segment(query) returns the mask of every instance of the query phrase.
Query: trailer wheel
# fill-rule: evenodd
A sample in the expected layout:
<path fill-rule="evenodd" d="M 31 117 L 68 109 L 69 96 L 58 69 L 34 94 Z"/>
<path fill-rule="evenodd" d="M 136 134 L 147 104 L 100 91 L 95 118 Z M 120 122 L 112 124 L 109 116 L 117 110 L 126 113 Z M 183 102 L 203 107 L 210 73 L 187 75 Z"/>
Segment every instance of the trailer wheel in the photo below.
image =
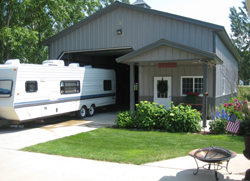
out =
<path fill-rule="evenodd" d="M 93 105 L 92 104 L 88 110 L 87 115 L 88 116 L 93 116 L 95 112 L 95 106 Z"/>
<path fill-rule="evenodd" d="M 86 106 L 81 106 L 83 107 L 79 110 L 78 110 L 76 114 L 78 118 L 81 118 L 79 119 L 86 117 L 87 111 L 87 110 Z"/>

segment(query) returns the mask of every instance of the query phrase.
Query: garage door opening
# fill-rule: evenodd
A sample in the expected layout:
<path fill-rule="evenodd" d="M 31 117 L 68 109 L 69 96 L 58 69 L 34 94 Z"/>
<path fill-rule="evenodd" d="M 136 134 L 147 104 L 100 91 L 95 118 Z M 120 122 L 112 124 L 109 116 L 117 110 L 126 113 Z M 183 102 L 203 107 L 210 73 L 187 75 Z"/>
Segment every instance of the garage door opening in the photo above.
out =
<path fill-rule="evenodd" d="M 121 49 L 116 49 L 94 50 L 77 51 L 71 52 L 64 52 L 57 58 L 63 60 L 64 60 L 66 66 L 70 64 L 71 63 L 78 63 L 82 67 L 87 65 L 91 65 L 94 69 L 95 68 L 114 69 L 116 73 L 116 105 L 117 109 L 122 110 L 128 110 L 129 108 L 130 92 L 130 68 L 128 65 L 119 63 L 116 62 L 116 58 L 117 58 L 128 53 L 133 51 L 133 49 L 131 48 L 123 48 Z M 135 71 L 135 80 L 138 80 L 138 71 Z M 135 95 L 137 95 L 139 91 L 135 91 Z M 138 96 L 135 96 L 136 99 L 138 99 Z M 135 100 L 136 103 L 139 100 Z"/>

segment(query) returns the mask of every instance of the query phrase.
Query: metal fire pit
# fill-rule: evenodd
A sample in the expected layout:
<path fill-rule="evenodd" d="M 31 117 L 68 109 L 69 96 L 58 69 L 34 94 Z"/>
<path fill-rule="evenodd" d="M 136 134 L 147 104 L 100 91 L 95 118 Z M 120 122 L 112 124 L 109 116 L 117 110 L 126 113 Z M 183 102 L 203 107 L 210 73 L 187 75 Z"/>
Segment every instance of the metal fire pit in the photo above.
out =
<path fill-rule="evenodd" d="M 194 158 L 197 165 L 197 171 L 192 174 L 196 175 L 198 172 L 200 167 L 201 168 L 208 170 L 210 170 L 212 163 L 214 166 L 215 176 L 216 180 L 218 180 L 217 173 L 217 171 L 223 168 L 226 168 L 227 172 L 230 174 L 228 170 L 228 166 L 230 159 L 234 158 L 237 154 L 235 152 L 228 150 L 224 148 L 218 147 L 207 147 L 203 148 L 190 151 L 189 154 L 190 156 Z M 206 164 L 201 167 L 198 166 L 198 163 L 196 159 L 200 160 L 200 161 L 208 163 L 209 164 Z M 226 166 L 221 165 L 223 164 L 221 163 L 226 162 Z"/>

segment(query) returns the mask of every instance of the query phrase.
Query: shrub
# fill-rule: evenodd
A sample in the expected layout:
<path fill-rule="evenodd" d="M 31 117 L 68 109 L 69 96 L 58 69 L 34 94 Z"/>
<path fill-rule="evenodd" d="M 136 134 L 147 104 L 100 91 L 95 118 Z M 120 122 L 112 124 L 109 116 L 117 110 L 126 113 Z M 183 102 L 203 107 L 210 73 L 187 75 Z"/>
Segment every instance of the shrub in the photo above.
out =
<path fill-rule="evenodd" d="M 228 132 L 225 130 L 225 126 L 226 127 L 228 121 L 227 119 L 223 119 L 217 118 L 219 119 L 213 120 L 209 123 L 210 127 L 209 129 L 211 133 L 216 134 L 224 134 Z"/>
<path fill-rule="evenodd" d="M 201 119 L 201 114 L 195 109 L 191 109 L 191 107 L 192 106 L 188 105 L 179 104 L 179 105 L 175 107 L 173 104 L 169 109 L 167 116 L 167 122 L 165 122 L 165 128 L 167 131 L 174 132 L 197 132 L 201 131 L 201 124 L 200 126 Z"/>
<path fill-rule="evenodd" d="M 250 100 L 250 87 L 238 87 L 238 97 L 243 100 Z"/>
<path fill-rule="evenodd" d="M 115 122 L 116 122 L 117 127 L 122 128 L 131 128 L 135 127 L 134 122 L 134 115 L 133 111 L 123 111 L 125 112 L 120 112 L 119 111 L 118 116 Z"/>
<path fill-rule="evenodd" d="M 157 129 L 162 129 L 165 121 L 166 119 L 167 110 L 163 106 L 156 103 L 151 103 L 147 101 L 141 101 L 140 104 L 136 104 L 135 120 L 135 124 L 137 128 L 146 130 Z"/>
<path fill-rule="evenodd" d="M 142 101 L 138 104 L 136 104 L 136 111 L 134 112 L 130 111 L 120 112 L 116 121 L 117 127 L 124 128 L 133 128 L 135 127 L 139 129 L 148 130 L 157 129 L 164 130 L 172 132 L 198 132 L 201 130 L 200 121 L 201 121 L 200 114 L 197 110 L 191 108 L 191 106 L 185 106 L 181 104 L 176 107 L 172 105 L 167 111 L 164 106 L 155 103 L 151 103 L 147 101 Z M 173 102 L 170 103 L 173 104 Z"/>

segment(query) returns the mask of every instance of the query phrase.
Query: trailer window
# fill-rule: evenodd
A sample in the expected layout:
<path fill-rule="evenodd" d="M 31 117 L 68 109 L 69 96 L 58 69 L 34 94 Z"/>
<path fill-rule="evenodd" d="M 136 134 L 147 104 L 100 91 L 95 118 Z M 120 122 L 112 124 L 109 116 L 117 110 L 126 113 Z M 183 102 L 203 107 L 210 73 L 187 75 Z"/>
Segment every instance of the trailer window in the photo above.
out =
<path fill-rule="evenodd" d="M 12 81 L 10 80 L 0 80 L 0 97 L 3 98 L 11 97 L 12 85 Z"/>
<path fill-rule="evenodd" d="M 60 86 L 60 90 L 61 94 L 66 94 L 79 93 L 80 91 L 80 81 L 61 81 Z"/>
<path fill-rule="evenodd" d="M 106 91 L 112 90 L 112 85 L 111 80 L 104 80 L 103 87 L 105 92 Z"/>
<path fill-rule="evenodd" d="M 25 86 L 25 88 L 26 92 L 30 93 L 33 92 L 37 92 L 38 88 L 37 83 L 37 81 L 26 81 Z"/>

